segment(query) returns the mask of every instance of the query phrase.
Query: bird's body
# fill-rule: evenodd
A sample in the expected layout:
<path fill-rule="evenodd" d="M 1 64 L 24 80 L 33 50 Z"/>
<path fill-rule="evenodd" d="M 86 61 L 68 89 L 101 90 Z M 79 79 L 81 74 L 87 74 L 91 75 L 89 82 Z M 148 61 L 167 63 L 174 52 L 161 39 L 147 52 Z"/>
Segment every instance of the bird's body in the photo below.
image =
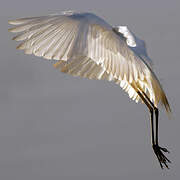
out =
<path fill-rule="evenodd" d="M 137 102 L 140 100 L 146 104 L 150 110 L 156 110 L 160 101 L 163 104 L 167 112 L 170 113 L 170 107 L 164 92 L 157 78 L 152 69 L 151 61 L 147 54 L 145 43 L 134 35 L 126 26 L 113 27 L 99 17 L 91 13 L 80 13 L 66 12 L 59 15 L 51 15 L 39 17 L 26 18 L 10 21 L 9 24 L 18 25 L 8 30 L 12 32 L 22 32 L 12 39 L 23 42 L 16 49 L 23 49 L 26 54 L 32 54 L 43 57 L 50 60 L 55 60 L 54 67 L 63 72 L 76 76 L 85 77 L 91 79 L 103 79 L 114 82 L 119 85 L 128 93 L 130 97 Z M 164 159 L 164 154 L 159 155 L 163 149 L 158 146 L 157 142 L 153 142 L 151 143 L 157 146 L 153 148 L 160 162 L 161 166 L 164 164 L 166 165 L 167 159 Z"/>

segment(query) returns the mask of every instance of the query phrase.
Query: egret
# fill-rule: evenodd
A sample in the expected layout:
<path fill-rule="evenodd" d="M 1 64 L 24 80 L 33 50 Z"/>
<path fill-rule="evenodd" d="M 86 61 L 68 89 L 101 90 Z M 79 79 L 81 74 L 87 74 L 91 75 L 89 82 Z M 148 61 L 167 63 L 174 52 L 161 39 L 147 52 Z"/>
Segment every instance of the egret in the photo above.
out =
<path fill-rule="evenodd" d="M 20 33 L 12 39 L 21 42 L 21 44 L 17 46 L 17 49 L 21 49 L 27 54 L 33 54 L 49 60 L 53 62 L 53 66 L 62 72 L 75 76 L 79 76 L 91 79 L 113 81 L 128 93 L 129 97 L 133 100 L 144 103 L 147 107 L 150 113 L 151 135 L 151 141 L 153 150 L 160 164 L 161 168 L 168 167 L 170 160 L 164 155 L 168 150 L 159 146 L 158 135 L 158 123 L 159 113 L 158 106 L 160 102 L 165 108 L 167 113 L 171 115 L 171 109 L 163 89 L 153 70 L 151 59 L 148 57 L 145 42 L 137 37 L 136 37 L 134 33 L 127 28 L 127 26 L 111 26 L 106 21 L 92 13 L 84 13 L 69 11 L 58 14 L 53 14 L 45 16 L 23 18 L 9 21 L 9 24 L 16 25 L 8 30 L 11 32 Z"/>

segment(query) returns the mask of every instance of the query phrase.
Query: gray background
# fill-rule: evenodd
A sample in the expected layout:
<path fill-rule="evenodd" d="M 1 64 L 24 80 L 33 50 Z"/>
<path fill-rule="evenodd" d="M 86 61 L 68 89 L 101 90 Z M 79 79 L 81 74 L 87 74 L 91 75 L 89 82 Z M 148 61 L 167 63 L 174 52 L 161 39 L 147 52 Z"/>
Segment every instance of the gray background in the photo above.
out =
<path fill-rule="evenodd" d="M 180 39 L 180 0 L 138 0 L 126 1 L 68 0 L 51 0 L 47 1 L 39 0 L 7 0 L 1 1 L 0 12 L 0 19 L 1 25 L 0 32 L 0 180 L 54 180 L 58 179 L 65 180 L 81 180 L 138 179 L 159 179 L 167 180 L 180 178 L 180 135 L 179 131 L 180 125 L 179 117 L 180 113 L 179 83 L 180 75 L 179 45 Z M 13 35 L 6 30 L 10 27 L 6 20 L 22 17 L 43 15 L 68 10 L 88 11 L 93 12 L 107 20 L 111 25 L 128 25 L 132 31 L 147 42 L 149 55 L 154 61 L 155 71 L 162 83 L 173 109 L 174 119 L 169 121 L 163 109 L 160 115 L 160 144 L 168 148 L 171 152 L 168 157 L 173 161 L 170 170 L 161 170 L 151 148 L 150 141 L 150 131 L 147 108 L 143 105 L 134 103 L 120 88 L 112 83 L 76 78 L 61 73 L 56 70 L 46 61 L 38 57 L 26 55 L 15 49 L 16 43 L 11 40 Z"/>

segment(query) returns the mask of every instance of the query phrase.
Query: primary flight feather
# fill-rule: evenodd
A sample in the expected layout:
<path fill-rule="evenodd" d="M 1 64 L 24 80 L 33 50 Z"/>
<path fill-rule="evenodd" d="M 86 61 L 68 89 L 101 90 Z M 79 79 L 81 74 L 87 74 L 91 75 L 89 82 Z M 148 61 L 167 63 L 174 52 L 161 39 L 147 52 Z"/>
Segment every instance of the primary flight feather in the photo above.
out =
<path fill-rule="evenodd" d="M 91 79 L 103 79 L 114 82 L 122 87 L 129 95 L 129 97 L 137 102 L 140 100 L 146 104 L 151 113 L 151 122 L 153 126 L 153 112 L 155 112 L 156 118 L 156 124 L 158 121 L 158 106 L 159 102 L 163 105 L 168 113 L 171 112 L 169 104 L 165 94 L 157 78 L 152 69 L 151 60 L 148 56 L 146 51 L 145 42 L 136 37 L 126 26 L 121 26 L 113 27 L 101 18 L 91 13 L 76 13 L 70 11 L 60 14 L 36 17 L 25 18 L 9 21 L 9 23 L 16 26 L 8 30 L 11 32 L 20 33 L 12 39 L 19 41 L 24 41 L 18 45 L 17 49 L 22 49 L 27 54 L 33 54 L 47 59 L 56 61 L 53 65 L 62 72 L 77 76 L 85 77 Z M 167 152 L 166 148 L 161 148 L 158 144 L 158 131 L 156 127 L 156 141 L 154 137 L 154 129 L 152 129 L 152 143 L 153 149 L 160 163 L 161 167 L 165 166 L 168 167 L 167 163 L 170 162 L 161 151 Z"/>

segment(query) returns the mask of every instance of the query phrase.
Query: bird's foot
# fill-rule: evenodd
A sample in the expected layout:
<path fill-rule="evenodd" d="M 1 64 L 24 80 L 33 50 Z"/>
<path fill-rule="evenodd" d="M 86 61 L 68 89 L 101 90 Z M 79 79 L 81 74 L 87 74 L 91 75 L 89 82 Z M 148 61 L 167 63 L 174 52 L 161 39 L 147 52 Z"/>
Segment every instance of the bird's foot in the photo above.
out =
<path fill-rule="evenodd" d="M 154 152 L 155 153 L 157 157 L 159 162 L 162 169 L 165 167 L 169 169 L 168 165 L 167 164 L 172 162 L 162 153 L 165 152 L 169 153 L 169 151 L 165 148 L 163 148 L 156 144 L 155 144 L 153 145 L 152 145 Z"/>

